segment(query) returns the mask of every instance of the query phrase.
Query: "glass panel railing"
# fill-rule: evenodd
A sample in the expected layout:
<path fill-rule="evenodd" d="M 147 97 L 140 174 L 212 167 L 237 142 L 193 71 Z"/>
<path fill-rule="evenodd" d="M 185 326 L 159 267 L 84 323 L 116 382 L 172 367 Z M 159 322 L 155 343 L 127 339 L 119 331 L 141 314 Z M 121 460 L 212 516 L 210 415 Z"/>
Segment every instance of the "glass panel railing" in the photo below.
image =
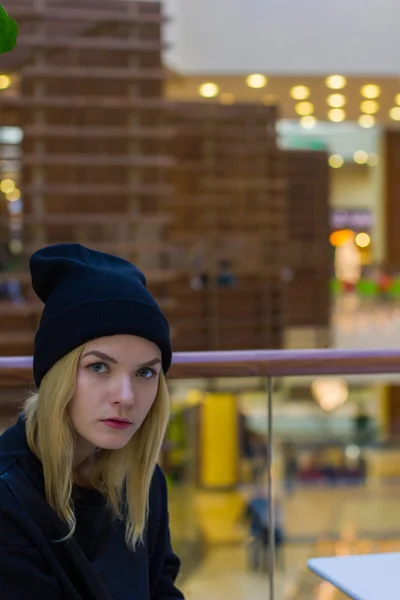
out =
<path fill-rule="evenodd" d="M 397 500 L 400 489 L 400 437 L 397 433 L 396 400 L 400 362 L 400 351 L 297 351 L 175 354 L 170 381 L 172 413 L 170 424 L 160 459 L 169 483 L 171 532 L 175 547 L 182 560 L 180 584 L 189 600 L 267 598 L 278 600 L 337 600 L 344 597 L 306 569 L 309 557 L 395 551 L 400 550 L 400 530 L 397 523 Z M 16 414 L 31 380 L 31 358 L 0 358 L 0 424 L 7 426 Z"/>

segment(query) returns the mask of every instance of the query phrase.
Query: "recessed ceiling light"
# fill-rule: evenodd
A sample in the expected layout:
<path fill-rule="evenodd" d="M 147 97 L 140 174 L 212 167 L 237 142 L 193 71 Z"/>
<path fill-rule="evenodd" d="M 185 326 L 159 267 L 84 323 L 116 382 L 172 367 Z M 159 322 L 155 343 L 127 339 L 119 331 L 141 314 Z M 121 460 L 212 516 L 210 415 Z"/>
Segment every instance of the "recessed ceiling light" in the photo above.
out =
<path fill-rule="evenodd" d="M 14 202 L 19 200 L 21 196 L 21 193 L 19 189 L 18 188 L 14 188 L 13 190 L 7 193 L 6 192 L 6 197 L 9 202 Z"/>
<path fill-rule="evenodd" d="M 303 102 L 296 103 L 295 110 L 298 115 L 305 116 L 311 115 L 314 111 L 314 105 L 310 102 L 305 101 Z"/>
<path fill-rule="evenodd" d="M 7 194 L 13 192 L 16 187 L 15 183 L 12 179 L 7 178 L 3 180 L 2 180 L 0 184 L 0 188 L 3 193 Z"/>
<path fill-rule="evenodd" d="M 381 92 L 381 90 L 379 86 L 375 84 L 368 84 L 361 87 L 361 95 L 368 99 L 373 99 L 378 98 Z"/>
<path fill-rule="evenodd" d="M 306 100 L 310 95 L 310 90 L 307 86 L 303 85 L 299 85 L 292 87 L 290 91 L 290 96 L 294 99 L 299 101 L 304 100 Z"/>
<path fill-rule="evenodd" d="M 301 118 L 299 122 L 301 126 L 305 129 L 314 129 L 317 124 L 317 120 L 314 116 L 310 115 Z"/>
<path fill-rule="evenodd" d="M 7 75 L 3 75 L 5 74 L 1 75 L 0 76 L 0 90 L 3 90 L 8 88 L 11 84 L 11 78 Z"/>
<path fill-rule="evenodd" d="M 219 88 L 218 85 L 212 82 L 207 82 L 200 85 L 199 90 L 199 94 L 203 97 L 208 98 L 212 98 L 217 96 L 219 92 Z"/>
<path fill-rule="evenodd" d="M 339 108 L 335 108 L 328 111 L 328 119 L 336 123 L 344 121 L 346 117 L 346 114 L 344 110 Z"/>
<path fill-rule="evenodd" d="M 326 86 L 331 89 L 337 90 L 342 89 L 346 86 L 347 82 L 346 78 L 341 75 L 331 75 L 325 80 Z"/>
<path fill-rule="evenodd" d="M 342 167 L 344 163 L 344 160 L 342 156 L 338 154 L 335 154 L 330 156 L 328 162 L 331 167 L 336 169 Z"/>
<path fill-rule="evenodd" d="M 379 103 L 373 100 L 366 100 L 361 103 L 360 107 L 362 112 L 363 112 L 370 115 L 373 114 L 377 113 L 379 110 Z"/>
<path fill-rule="evenodd" d="M 361 127 L 366 128 L 370 128 L 374 126 L 376 122 L 376 118 L 372 115 L 364 114 L 359 117 L 358 122 Z"/>
<path fill-rule="evenodd" d="M 330 107 L 335 108 L 342 108 L 346 103 L 346 98 L 343 94 L 337 93 L 336 94 L 332 94 L 328 96 L 327 101 L 327 103 Z"/>
<path fill-rule="evenodd" d="M 390 109 L 389 114 L 390 118 L 395 121 L 400 121 L 400 107 L 394 107 Z"/>
<path fill-rule="evenodd" d="M 268 81 L 266 76 L 262 74 L 252 74 L 247 77 L 246 82 L 248 86 L 255 89 L 259 89 L 264 87 L 267 85 Z"/>
<path fill-rule="evenodd" d="M 368 155 L 366 151 L 363 150 L 359 150 L 354 153 L 353 158 L 354 162 L 361 165 L 364 164 L 366 164 L 368 160 Z"/>

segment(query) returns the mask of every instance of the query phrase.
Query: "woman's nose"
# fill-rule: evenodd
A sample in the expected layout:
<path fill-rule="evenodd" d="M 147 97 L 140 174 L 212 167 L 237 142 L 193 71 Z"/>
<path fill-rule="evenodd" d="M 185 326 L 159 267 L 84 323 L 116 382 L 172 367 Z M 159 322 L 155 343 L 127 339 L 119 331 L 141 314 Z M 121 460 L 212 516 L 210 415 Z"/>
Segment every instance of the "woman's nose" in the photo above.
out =
<path fill-rule="evenodd" d="M 130 407 L 134 404 L 135 395 L 131 379 L 130 377 L 122 377 L 118 382 L 118 386 L 117 386 L 113 400 L 114 404 L 119 404 Z"/>

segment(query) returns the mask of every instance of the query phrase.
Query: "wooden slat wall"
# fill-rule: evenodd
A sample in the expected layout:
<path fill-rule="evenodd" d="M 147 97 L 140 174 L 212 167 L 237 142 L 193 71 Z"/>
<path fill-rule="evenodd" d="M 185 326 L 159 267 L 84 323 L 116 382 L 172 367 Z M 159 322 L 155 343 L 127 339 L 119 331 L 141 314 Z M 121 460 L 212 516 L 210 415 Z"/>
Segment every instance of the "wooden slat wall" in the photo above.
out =
<path fill-rule="evenodd" d="M 323 151 L 289 150 L 284 152 L 288 186 L 287 194 L 288 202 L 288 258 L 292 273 L 292 279 L 288 285 L 287 304 L 287 327 L 329 327 L 330 317 L 330 303 L 329 280 L 333 262 L 332 252 L 329 242 L 329 176 L 328 155 Z"/>
<path fill-rule="evenodd" d="M 161 30 L 163 19 L 160 2 L 125 2 L 118 0 L 70 0 L 67 4 L 58 0 L 43 0 L 39 13 L 36 4 L 25 0 L 14 0 L 9 12 L 17 18 L 20 29 L 19 46 L 9 60 L 18 74 L 19 84 L 17 91 L 0 96 L 0 116 L 2 124 L 19 125 L 23 130 L 21 181 L 24 205 L 24 253 L 21 266 L 27 272 L 28 257 L 37 248 L 51 243 L 76 241 L 127 258 L 145 270 L 150 282 L 162 294 L 165 288 L 159 282 L 170 281 L 174 274 L 168 270 L 170 248 L 164 235 L 168 217 L 164 210 L 165 198 L 173 192 L 167 176 L 173 162 L 170 153 L 171 131 L 167 125 L 163 87 L 165 75 L 161 60 L 162 43 Z M 31 353 L 33 335 L 41 307 L 37 302 L 23 307 L 2 307 L 0 311 L 0 355 Z M 29 293 L 29 278 L 22 274 L 21 279 L 25 299 Z M 169 299 L 161 296 L 160 301 L 169 305 Z"/>
<path fill-rule="evenodd" d="M 176 327 L 175 345 L 177 350 L 224 350 L 281 347 L 284 322 L 282 272 L 284 266 L 287 237 L 286 212 L 282 157 L 277 148 L 275 134 L 276 108 L 251 105 L 223 106 L 205 103 L 171 104 L 171 124 L 177 133 L 174 142 L 174 157 L 177 162 L 172 181 L 177 191 L 169 201 L 174 218 L 168 232 L 170 242 L 175 245 L 183 275 L 179 281 L 172 284 L 176 309 L 170 313 Z M 228 261 L 237 284 L 229 288 L 220 287 L 216 282 L 220 261 Z M 201 274 L 208 279 L 203 289 L 191 290 L 195 277 Z"/>
<path fill-rule="evenodd" d="M 385 175 L 385 184 L 386 186 L 384 199 L 385 231 L 385 262 L 384 267 L 389 270 L 398 271 L 400 267 L 400 237 L 399 233 L 400 213 L 400 132 L 397 130 L 387 130 L 384 135 Z"/>

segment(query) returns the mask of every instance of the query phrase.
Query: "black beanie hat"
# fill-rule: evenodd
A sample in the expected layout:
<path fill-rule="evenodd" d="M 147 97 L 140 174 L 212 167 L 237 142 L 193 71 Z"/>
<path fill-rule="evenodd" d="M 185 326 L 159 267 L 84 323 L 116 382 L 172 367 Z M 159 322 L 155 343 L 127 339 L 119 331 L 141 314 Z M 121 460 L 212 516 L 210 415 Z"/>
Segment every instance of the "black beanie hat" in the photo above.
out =
<path fill-rule="evenodd" d="M 74 349 L 91 340 L 101 337 L 119 334 L 130 334 L 145 338 L 155 343 L 161 349 L 163 370 L 167 372 L 171 363 L 171 350 L 169 326 L 158 305 L 146 287 L 146 280 L 143 274 L 129 262 L 121 258 L 87 248 L 79 244 L 57 244 L 40 249 L 31 256 L 30 265 L 32 284 L 35 292 L 45 305 L 35 339 L 34 358 L 33 363 L 35 383 L 39 386 L 44 376 L 57 361 Z"/>

